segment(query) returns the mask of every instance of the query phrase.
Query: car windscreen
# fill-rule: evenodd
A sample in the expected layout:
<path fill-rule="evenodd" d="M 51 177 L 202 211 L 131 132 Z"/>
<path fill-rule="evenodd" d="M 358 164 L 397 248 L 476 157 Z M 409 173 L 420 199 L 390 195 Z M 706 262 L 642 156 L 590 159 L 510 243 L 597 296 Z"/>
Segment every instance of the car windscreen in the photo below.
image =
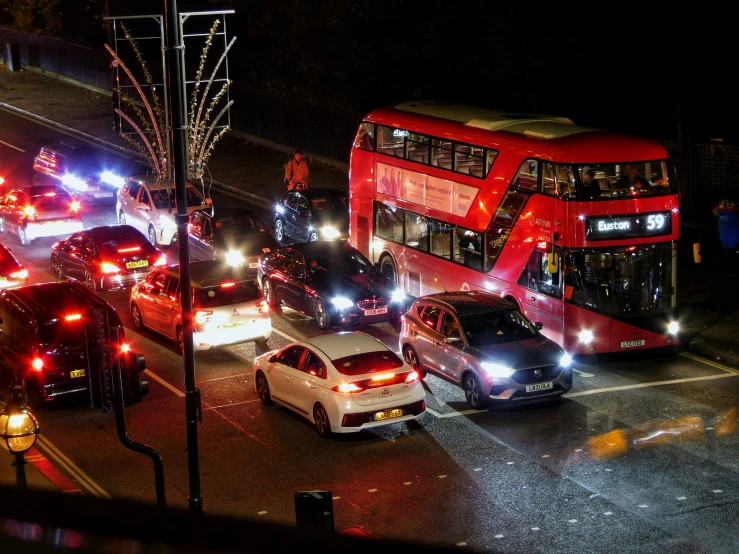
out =
<path fill-rule="evenodd" d="M 460 318 L 464 330 L 471 346 L 480 347 L 508 342 L 518 341 L 534 337 L 538 333 L 533 325 L 521 314 L 515 310 L 508 310 L 504 311 L 493 311 L 464 316 Z"/>
<path fill-rule="evenodd" d="M 215 224 L 215 233 L 225 239 L 236 239 L 266 234 L 267 231 L 262 223 L 256 217 L 246 216 L 235 216 L 225 219 L 216 219 Z"/>
<path fill-rule="evenodd" d="M 260 300 L 262 296 L 256 282 L 252 280 L 229 283 L 225 283 L 220 285 L 195 289 L 194 302 L 196 308 L 209 308 L 242 303 Z"/>
<path fill-rule="evenodd" d="M 165 187 L 157 190 L 151 190 L 151 199 L 156 209 L 166 209 L 170 206 L 169 199 L 169 192 Z M 187 207 L 202 207 L 202 197 L 194 187 L 186 187 L 187 203 Z M 172 198 L 171 205 L 174 209 L 176 205 L 174 190 L 172 188 Z"/>
<path fill-rule="evenodd" d="M 353 376 L 393 370 L 403 366 L 403 361 L 395 354 L 391 351 L 387 350 L 375 351 L 362 353 L 331 360 L 334 366 L 343 375 Z"/>
<path fill-rule="evenodd" d="M 350 275 L 372 273 L 376 271 L 375 266 L 362 254 L 358 251 L 353 249 L 343 249 L 331 255 L 309 257 L 311 256 L 306 256 L 306 260 L 309 265 L 313 258 L 318 262 L 318 266 L 325 269 L 332 275 Z"/>

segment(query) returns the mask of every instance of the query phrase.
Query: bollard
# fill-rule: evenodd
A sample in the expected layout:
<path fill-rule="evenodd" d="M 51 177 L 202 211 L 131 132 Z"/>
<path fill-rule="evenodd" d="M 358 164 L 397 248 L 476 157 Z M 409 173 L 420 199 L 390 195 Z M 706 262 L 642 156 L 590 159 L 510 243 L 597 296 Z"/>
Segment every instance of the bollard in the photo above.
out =
<path fill-rule="evenodd" d="M 311 527 L 324 529 L 333 532 L 334 530 L 334 523 L 332 497 L 331 491 L 298 491 L 294 495 L 296 518 L 296 525 L 299 527 Z"/>

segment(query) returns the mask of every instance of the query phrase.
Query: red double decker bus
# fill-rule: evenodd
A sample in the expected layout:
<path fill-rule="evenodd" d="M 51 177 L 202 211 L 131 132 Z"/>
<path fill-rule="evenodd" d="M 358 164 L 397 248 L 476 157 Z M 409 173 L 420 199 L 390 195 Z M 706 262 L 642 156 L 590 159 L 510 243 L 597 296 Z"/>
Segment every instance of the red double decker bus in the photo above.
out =
<path fill-rule="evenodd" d="M 678 187 L 674 170 L 665 149 L 655 141 L 576 125 L 568 118 L 500 112 L 442 102 L 413 102 L 393 105 L 369 113 L 359 128 L 353 147 L 350 165 L 351 242 L 409 294 L 417 297 L 442 291 L 477 289 L 491 291 L 515 303 L 530 319 L 543 323 L 543 333 L 573 352 L 592 353 L 659 347 L 675 343 L 679 327 L 676 317 L 676 242 L 679 237 Z"/>

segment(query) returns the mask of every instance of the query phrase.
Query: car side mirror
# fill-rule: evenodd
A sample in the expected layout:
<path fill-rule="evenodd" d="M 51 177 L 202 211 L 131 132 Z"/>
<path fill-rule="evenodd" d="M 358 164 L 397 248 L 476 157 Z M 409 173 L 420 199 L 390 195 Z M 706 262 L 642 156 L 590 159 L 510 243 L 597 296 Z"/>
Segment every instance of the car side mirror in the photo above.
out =
<path fill-rule="evenodd" d="M 272 355 L 268 360 L 269 363 L 275 363 L 277 361 L 277 357 L 276 355 Z"/>
<path fill-rule="evenodd" d="M 444 340 L 444 342 L 450 344 L 454 343 L 461 342 L 461 338 L 459 337 L 446 337 Z"/>
<path fill-rule="evenodd" d="M 543 323 L 541 322 L 535 322 L 534 326 L 535 326 L 536 329 L 540 331 L 541 330 L 543 329 Z"/>

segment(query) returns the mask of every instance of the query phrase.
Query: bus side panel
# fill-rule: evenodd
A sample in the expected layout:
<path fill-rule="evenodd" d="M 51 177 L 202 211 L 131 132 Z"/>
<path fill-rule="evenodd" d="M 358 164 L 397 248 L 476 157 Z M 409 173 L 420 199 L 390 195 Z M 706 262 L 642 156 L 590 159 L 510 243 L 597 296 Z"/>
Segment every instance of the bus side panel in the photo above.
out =
<path fill-rule="evenodd" d="M 371 237 L 373 233 L 374 162 L 372 152 L 359 149 L 353 149 L 351 154 L 350 193 L 350 244 L 367 256 L 371 258 Z"/>
<path fill-rule="evenodd" d="M 562 345 L 568 352 L 586 354 L 598 352 L 611 352 L 611 325 L 613 321 L 609 318 L 591 311 L 580 308 L 568 302 L 564 302 L 564 319 L 566 323 Z M 588 344 L 583 343 L 579 337 L 582 331 L 590 331 L 593 335 L 593 341 Z"/>

